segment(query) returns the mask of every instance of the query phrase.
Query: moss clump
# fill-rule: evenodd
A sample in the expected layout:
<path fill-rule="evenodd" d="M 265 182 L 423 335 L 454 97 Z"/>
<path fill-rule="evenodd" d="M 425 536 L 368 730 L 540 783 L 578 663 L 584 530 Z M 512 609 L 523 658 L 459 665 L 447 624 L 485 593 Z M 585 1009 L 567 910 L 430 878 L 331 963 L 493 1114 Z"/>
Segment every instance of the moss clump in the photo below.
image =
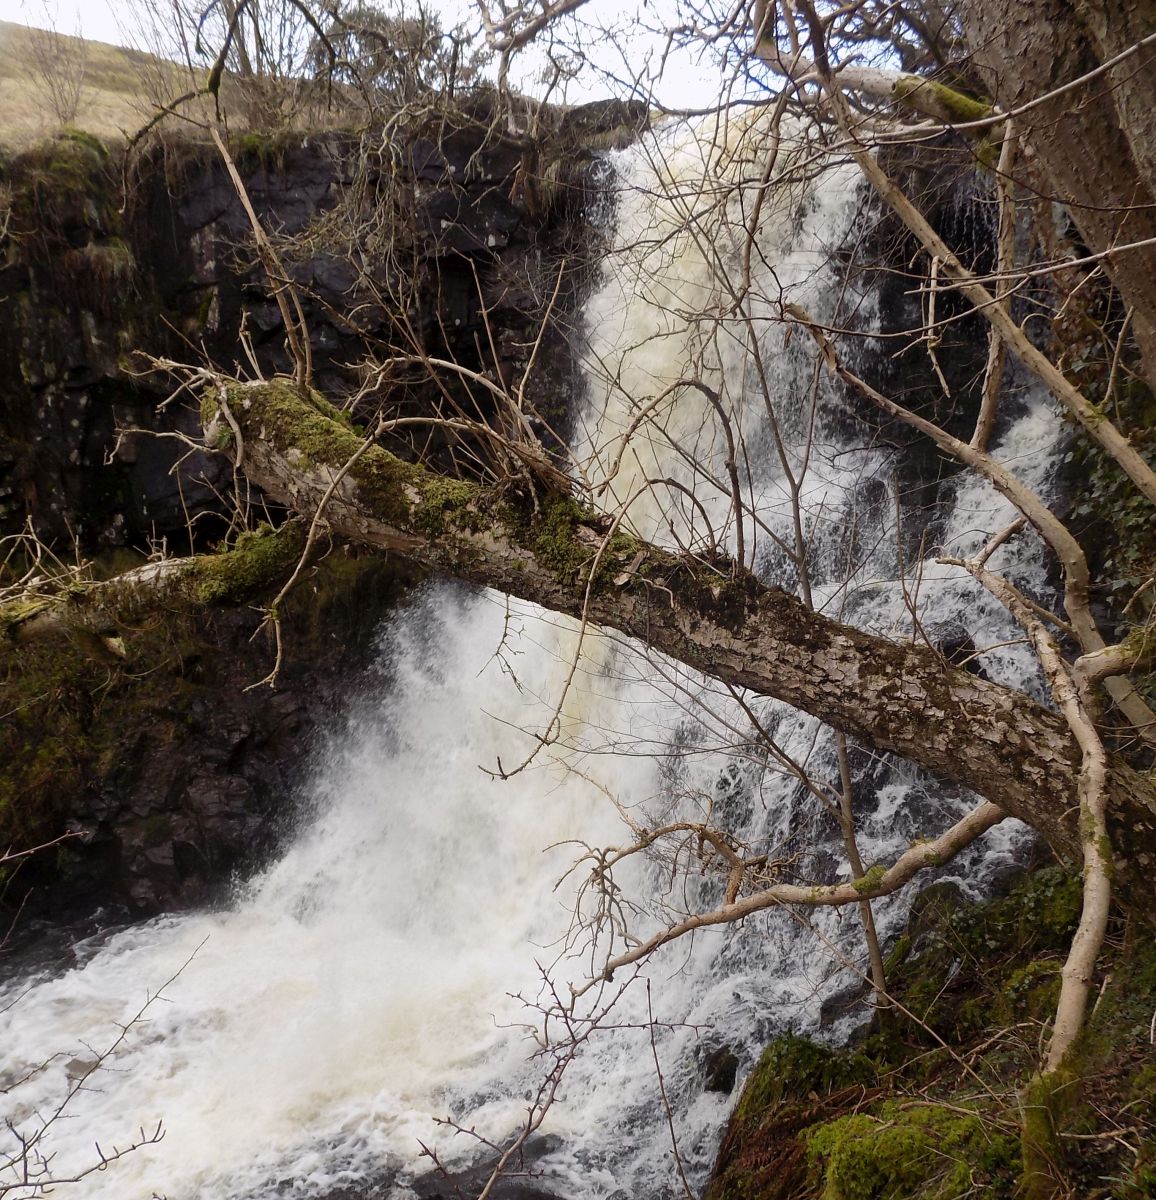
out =
<path fill-rule="evenodd" d="M 19 626 L 35 616 L 51 607 L 51 602 L 48 598 L 27 600 L 23 599 L 9 602 L 0 607 L 0 632 L 10 637 L 14 637 Z"/>
<path fill-rule="evenodd" d="M 579 535 L 592 519 L 570 495 L 551 492 L 540 501 L 537 512 L 518 514 L 477 483 L 442 476 L 402 460 L 377 445 L 366 446 L 364 434 L 353 425 L 349 415 L 335 408 L 316 392 L 302 393 L 291 380 L 278 379 L 260 384 L 233 384 L 202 398 L 201 418 L 215 440 L 225 436 L 219 413 L 224 405 L 241 430 L 254 430 L 254 438 L 275 447 L 298 473 L 317 467 L 346 471 L 370 516 L 385 523 L 418 530 L 432 540 L 452 531 L 477 533 L 500 513 L 502 523 L 521 525 L 539 562 L 561 578 L 574 579 L 593 559 L 594 549 Z M 624 559 L 639 543 L 623 533 L 612 538 L 602 559 L 608 567 Z"/>
<path fill-rule="evenodd" d="M 1031 874 L 1005 901 L 998 901 L 984 908 L 990 911 L 997 922 L 1007 923 L 1009 917 L 1014 920 L 1017 938 L 1023 942 L 1030 941 L 1060 949 L 1066 947 L 1078 922 L 1082 906 L 1082 885 L 1079 875 L 1063 867 L 1053 865 Z"/>
<path fill-rule="evenodd" d="M 910 954 L 912 947 L 912 935 L 905 931 L 896 941 L 884 959 L 884 969 L 888 979 L 902 966 Z"/>
<path fill-rule="evenodd" d="M 413 524 L 432 540 L 452 528 L 476 528 L 480 525 L 482 518 L 477 506 L 478 487 L 470 482 L 444 477 L 436 477 L 423 484 L 420 498 L 414 511 Z"/>
<path fill-rule="evenodd" d="M 129 299 L 139 300 L 140 284 L 135 255 L 124 239 L 125 221 L 122 215 L 120 174 L 101 140 L 81 131 L 69 130 L 25 150 L 0 171 L 0 180 L 10 196 L 9 238 L 3 257 L 8 265 L 22 270 L 32 302 L 30 310 L 18 312 L 24 339 L 44 339 L 46 314 L 53 313 L 65 318 L 78 312 L 90 312 L 109 319 L 116 317 L 126 347 L 133 342 L 131 326 L 155 312 L 143 305 L 130 306 Z M 42 344 L 31 351 L 40 359 L 61 359 Z M 66 326 L 65 338 L 71 343 L 85 332 Z"/>
<path fill-rule="evenodd" d="M 237 689 L 260 678 L 271 662 L 272 648 L 262 641 L 253 659 L 249 640 L 262 619 L 247 604 L 279 587 L 293 567 L 304 541 L 300 525 L 242 536 L 235 547 L 200 567 L 191 593 L 178 585 L 170 595 L 142 594 L 125 588 L 116 607 L 88 613 L 100 635 L 80 629 L 73 638 L 41 638 L 19 643 L 0 638 L 0 845 L 22 847 L 43 843 L 59 835 L 93 794 L 129 788 L 145 756 L 141 747 L 162 745 L 186 737 L 199 723 L 198 710 L 216 705 L 223 689 Z M 308 570 L 284 602 L 285 673 L 332 657 L 332 647 L 365 645 L 377 618 L 416 575 L 408 566 L 373 555 L 358 556 L 335 552 Z M 120 638 L 120 654 L 110 652 L 104 639 Z M 44 856 L 37 856 L 35 870 L 50 871 Z M 117 571 L 140 563 L 117 562 Z M 248 656 L 238 661 L 239 646 Z"/>
<path fill-rule="evenodd" d="M 862 894 L 873 892 L 878 888 L 886 874 L 887 868 L 882 864 L 874 864 L 862 878 L 854 880 L 852 885 L 856 891 Z"/>
<path fill-rule="evenodd" d="M 303 396 L 289 379 L 277 379 L 266 383 L 228 386 L 219 393 L 208 392 L 202 400 L 201 417 L 207 428 L 217 418 L 222 399 L 242 430 L 249 427 L 284 454 L 298 470 L 320 465 L 338 471 L 357 456 L 347 474 L 358 486 L 374 516 L 383 521 L 408 522 L 418 494 L 413 490 L 422 477 L 421 469 L 398 459 L 377 445 L 364 450 L 365 436 L 353 426 L 351 418 L 313 391 Z"/>
<path fill-rule="evenodd" d="M 265 383 L 228 385 L 220 393 L 206 392 L 201 404 L 202 421 L 207 426 L 216 418 L 223 399 L 230 412 L 242 428 L 249 424 L 262 431 L 264 437 L 280 450 L 291 453 L 302 467 L 322 465 L 340 468 L 362 447 L 363 439 L 353 427 L 350 418 L 313 391 L 303 396 L 290 379 L 279 378 Z"/>
<path fill-rule="evenodd" d="M 821 1189 L 821 1200 L 958 1200 L 964 1197 L 986 1200 L 1001 1200 L 1011 1194 L 1019 1168 L 1018 1138 L 978 1113 L 971 1114 L 933 1104 L 912 1104 L 894 1101 L 883 1104 L 875 1113 L 849 1114 L 805 1134 L 812 1183 Z"/>
<path fill-rule="evenodd" d="M 120 237 L 112 237 L 100 242 L 92 242 L 73 253 L 85 263 L 89 272 L 100 282 L 109 286 L 123 285 L 131 281 L 136 273 L 136 260 L 132 250 Z"/>
<path fill-rule="evenodd" d="M 1072 1070 L 1064 1068 L 1045 1076 L 1035 1076 L 1023 1090 L 1021 1131 L 1023 1168 L 1020 1189 L 1021 1200 L 1053 1200 L 1063 1186 L 1062 1167 L 1065 1157 L 1058 1133 L 1069 1118 L 1079 1096 L 1079 1079 Z"/>
<path fill-rule="evenodd" d="M 2 173 L 11 190 L 11 232 L 25 257 L 42 263 L 55 252 L 75 246 L 77 229 L 90 228 L 97 234 L 114 235 L 119 229 L 118 207 L 115 201 L 115 183 L 107 149 L 99 140 L 81 131 L 67 130 L 18 154 Z"/>
<path fill-rule="evenodd" d="M 263 169 L 268 172 L 285 172 L 289 148 L 295 136 L 291 131 L 266 132 L 250 131 L 242 133 L 231 139 L 230 150 L 239 169 L 243 171 L 252 171 Z M 302 135 L 296 134 L 296 140 Z"/>
<path fill-rule="evenodd" d="M 196 576 L 193 586 L 193 595 L 200 604 L 238 603 L 284 579 L 293 568 L 304 546 L 304 532 L 299 524 L 291 523 L 276 530 L 264 525 L 257 530 L 243 533 L 229 550 L 219 555 L 201 557 L 194 568 Z"/>
<path fill-rule="evenodd" d="M 847 1108 L 862 1101 L 874 1076 L 874 1065 L 863 1055 L 850 1051 L 837 1052 L 795 1035 L 783 1035 L 769 1044 L 749 1077 L 724 1139 L 716 1170 L 706 1192 L 706 1200 L 794 1200 L 807 1182 L 806 1149 L 801 1135 L 808 1127 L 845 1112 Z"/>
<path fill-rule="evenodd" d="M 1136 1109 L 1139 1115 L 1151 1119 L 1156 1119 L 1156 1060 L 1137 1072 L 1132 1081 L 1130 1105 Z"/>
<path fill-rule="evenodd" d="M 170 680 L 162 692 L 159 674 L 151 669 L 169 658 L 167 634 L 161 622 L 143 620 L 134 626 L 128 662 L 101 648 L 101 638 L 82 629 L 69 639 L 41 638 L 18 644 L 0 637 L 0 786 L 0 844 L 21 847 L 46 841 L 62 832 L 58 823 L 67 813 L 69 800 L 91 788 L 105 766 L 114 765 L 116 746 L 127 745 L 143 726 L 141 714 L 125 703 L 126 689 L 164 704 L 173 703 L 180 689 Z M 105 633 L 120 632 L 109 626 Z"/>
<path fill-rule="evenodd" d="M 540 512 L 532 523 L 532 548 L 539 563 L 561 579 L 576 579 L 592 562 L 594 550 L 579 538 L 578 531 L 586 515 L 580 506 L 570 497 L 560 494 L 552 494 L 543 501 Z"/>
<path fill-rule="evenodd" d="M 977 1034 L 997 1020 L 1023 1019 L 1029 1009 L 1046 1019 L 1049 980 L 1075 929 L 1082 906 L 1080 876 L 1053 865 L 1033 872 L 1007 894 L 981 905 L 969 905 L 953 890 L 935 887 L 912 908 L 909 954 L 890 968 L 889 978 L 918 1022 L 909 1036 L 934 1045 L 938 1037 L 954 1045 Z"/>
<path fill-rule="evenodd" d="M 1061 959 L 1057 956 L 1034 960 L 1011 972 L 1001 986 L 997 1016 L 1002 1021 L 1011 1022 L 1025 1019 L 1045 1022 L 1051 1019 L 1059 996 L 1060 984 Z"/>
<path fill-rule="evenodd" d="M 905 103 L 912 103 L 917 92 L 933 101 L 936 106 L 947 113 L 952 122 L 963 123 L 982 120 L 992 115 L 993 109 L 991 103 L 975 99 L 953 89 L 940 82 L 912 75 L 904 75 L 897 80 L 893 89 L 896 99 Z"/>
<path fill-rule="evenodd" d="M 109 155 L 108 148 L 100 138 L 84 130 L 69 126 L 60 131 L 57 137 L 59 141 L 72 144 L 89 152 L 105 163 L 109 162 Z"/>
<path fill-rule="evenodd" d="M 119 318 L 128 336 L 132 323 L 129 300 L 139 294 L 139 279 L 136 259 L 130 247 L 119 237 L 99 237 L 76 249 L 63 251 L 52 264 L 52 271 L 60 286 L 67 286 L 72 306 L 109 318 Z"/>
<path fill-rule="evenodd" d="M 874 1073 L 871 1062 L 862 1055 L 835 1052 L 808 1039 L 788 1034 L 775 1039 L 765 1049 L 746 1084 L 736 1112 L 737 1120 L 756 1119 L 783 1102 L 800 1099 L 813 1094 L 821 1096 L 855 1085 L 867 1085 L 872 1081 Z"/>

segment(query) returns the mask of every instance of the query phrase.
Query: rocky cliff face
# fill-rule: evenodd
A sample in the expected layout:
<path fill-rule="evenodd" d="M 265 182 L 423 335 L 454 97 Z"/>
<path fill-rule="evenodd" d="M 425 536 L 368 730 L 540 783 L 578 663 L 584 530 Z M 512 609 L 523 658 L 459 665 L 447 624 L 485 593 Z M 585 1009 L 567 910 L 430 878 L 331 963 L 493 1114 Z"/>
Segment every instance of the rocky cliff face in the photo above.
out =
<path fill-rule="evenodd" d="M 248 372 L 288 367 L 278 309 L 253 251 L 249 220 L 212 146 L 197 143 L 161 142 L 126 162 L 83 133 L 66 133 L 4 165 L 0 178 L 11 197 L 0 294 L 0 530 L 11 533 L 29 519 L 46 538 L 77 537 L 89 551 L 169 537 L 176 551 L 187 546 L 189 521 L 220 509 L 221 465 L 168 435 L 193 431 L 196 417 L 180 396 L 157 411 L 175 387 L 170 375 L 149 371 L 149 356 Z M 334 398 L 346 397 L 364 382 L 354 364 L 368 349 L 448 354 L 467 367 L 509 373 L 524 367 L 528 346 L 562 267 L 561 313 L 583 277 L 579 260 L 597 170 L 592 150 L 633 134 L 644 114 L 616 103 L 568 113 L 548 144 L 496 133 L 484 108 L 457 126 L 413 130 L 404 142 L 382 144 L 382 135 L 244 136 L 232 148 L 249 194 L 266 228 L 289 242 L 282 255 L 303 299 L 318 385 Z M 557 329 L 541 357 L 540 378 L 570 370 Z M 422 404 L 431 390 L 405 379 L 390 403 Z M 221 532 L 205 520 L 207 540 Z M 564 387 L 553 403 L 565 411 Z"/>
<path fill-rule="evenodd" d="M 253 374 L 287 368 L 280 317 L 268 281 L 256 262 L 248 219 L 213 147 L 169 140 L 126 159 L 83 134 L 65 133 L 3 165 L 1 180 L 11 198 L 0 293 L 0 537 L 30 530 L 60 553 L 80 553 L 112 569 L 160 547 L 177 554 L 213 548 L 229 531 L 234 501 L 226 462 L 186 441 L 199 433 L 199 418 L 157 359 Z M 325 561 L 293 604 L 288 658 L 276 690 L 244 691 L 272 662 L 270 645 L 249 645 L 261 616 L 248 605 L 228 606 L 206 625 L 175 613 L 164 630 L 142 631 L 121 659 L 99 647 L 17 648 L 1 637 L 0 841 L 20 846 L 72 834 L 59 848 L 26 863 L 9 898 L 30 892 L 33 910 L 73 915 L 104 905 L 132 916 L 202 900 L 232 871 L 273 845 L 287 817 L 309 745 L 370 649 L 379 619 L 415 576 L 394 566 L 344 559 Z M 445 398 L 413 371 L 374 390 L 359 363 L 367 351 L 449 357 L 472 370 L 520 379 L 547 306 L 564 319 L 583 283 L 590 200 L 597 186 L 594 150 L 635 130 L 645 114 L 618 104 L 577 111 L 557 120 L 549 144 L 498 133 L 483 106 L 454 125 L 420 129 L 392 142 L 381 135 L 240 139 L 231 150 L 265 228 L 277 233 L 304 307 L 318 384 L 333 398 L 413 414 L 434 412 Z M 563 433 L 573 371 L 562 318 L 543 341 L 531 371 L 557 431 Z M 454 448 L 434 440 L 432 452 L 452 457 Z M 460 403 L 478 401 L 451 384 Z"/>

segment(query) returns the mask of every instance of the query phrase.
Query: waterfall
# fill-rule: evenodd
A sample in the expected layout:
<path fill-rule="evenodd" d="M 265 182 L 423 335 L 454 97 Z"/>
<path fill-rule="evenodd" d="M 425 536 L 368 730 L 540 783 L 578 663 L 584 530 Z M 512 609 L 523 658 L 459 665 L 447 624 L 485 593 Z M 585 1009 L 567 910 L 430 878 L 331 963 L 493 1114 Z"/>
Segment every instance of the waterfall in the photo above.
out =
<path fill-rule="evenodd" d="M 62 1196 L 220 1200 L 330 1196 L 369 1180 L 400 1198 L 430 1166 L 423 1143 L 454 1169 L 478 1154 L 478 1141 L 434 1124 L 442 1116 L 500 1142 L 517 1129 L 543 1074 L 540 1007 L 587 979 L 595 960 L 574 913 L 589 915 L 588 869 L 568 870 L 587 848 L 627 843 L 623 813 L 640 825 L 710 816 L 765 853 L 846 878 L 848 870 L 833 821 L 753 738 L 751 712 L 787 754 L 831 778 L 831 738 L 814 719 L 757 697 L 742 705 L 716 685 L 625 640 L 492 594 L 434 581 L 384 624 L 377 663 L 319 756 L 295 838 L 282 857 L 218 910 L 162 918 L 77 946 L 75 966 L 9 982 L 0 1001 L 0 1075 L 6 1120 L 29 1132 L 84 1081 L 44 1138 L 53 1176 L 68 1177 L 163 1121 L 165 1138 L 62 1190 Z M 874 322 L 871 291 L 842 276 L 831 252 L 855 236 L 864 206 L 853 171 L 814 172 L 804 144 L 780 149 L 781 167 L 761 213 L 744 313 L 724 303 L 744 273 L 743 220 L 751 215 L 768 145 L 747 117 L 722 130 L 673 126 L 613 158 L 618 198 L 610 223 L 619 246 L 586 310 L 586 385 L 572 451 L 605 505 L 642 533 L 673 545 L 737 547 L 723 420 L 701 390 L 675 386 L 691 376 L 708 385 L 745 449 L 743 490 L 761 521 L 744 520 L 744 554 L 766 577 L 797 586 L 789 472 L 797 476 L 815 604 L 876 632 L 910 637 L 914 606 L 925 630 L 963 625 L 992 679 L 1036 690 L 1034 666 L 1002 612 L 961 572 L 928 559 L 899 568 L 894 459 L 814 366 L 810 345 L 775 319 L 783 297 L 828 321 L 851 311 L 863 331 Z M 767 1038 L 788 1027 L 836 1039 L 865 1017 L 862 1007 L 821 1030 L 821 1004 L 855 981 L 865 961 L 857 914 L 824 909 L 804 924 L 779 911 L 666 946 L 627 987 L 604 1025 L 584 1039 L 541 1129 L 540 1187 L 566 1197 L 679 1195 L 668 1116 L 692 1187 L 704 1182 L 733 1096 L 704 1090 L 704 1057 L 725 1045 L 747 1070 Z M 904 765 L 858 754 L 860 849 L 867 864 L 888 859 L 954 820 L 973 799 Z M 637 934 L 722 893 L 692 862 L 653 856 L 630 859 L 616 877 Z M 1046 398 L 1027 392 L 994 449 L 1009 468 L 1044 489 L 1062 434 Z M 937 541 L 958 554 L 1009 522 L 1009 505 L 973 476 L 959 476 L 937 518 Z M 975 894 L 1016 853 L 1023 831 L 1008 821 L 942 872 Z M 1000 550 L 999 567 L 1036 592 L 1047 587 L 1040 548 L 1027 536 Z M 878 903 L 883 937 L 903 923 L 906 899 Z M 537 743 L 561 699 L 556 738 Z M 503 781 L 497 770 L 531 759 L 527 768 Z M 715 214 L 685 223 L 687 208 L 707 207 Z M 763 388 L 776 400 L 777 427 L 770 422 Z M 623 441 L 651 400 L 654 412 Z M 755 356 L 774 374 L 756 379 Z"/>

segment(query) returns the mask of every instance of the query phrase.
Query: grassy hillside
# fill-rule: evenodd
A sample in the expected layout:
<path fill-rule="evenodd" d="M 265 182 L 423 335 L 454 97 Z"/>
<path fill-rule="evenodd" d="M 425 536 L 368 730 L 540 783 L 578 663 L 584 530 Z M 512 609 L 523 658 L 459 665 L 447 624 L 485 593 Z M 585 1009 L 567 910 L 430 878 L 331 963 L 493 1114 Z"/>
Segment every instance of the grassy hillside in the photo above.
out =
<path fill-rule="evenodd" d="M 68 126 L 113 142 L 133 134 L 172 101 L 195 87 L 189 71 L 175 63 L 147 53 L 0 21 L 0 146 L 19 150 Z M 240 79 L 225 71 L 220 93 L 220 111 L 232 132 L 306 130 L 347 127 L 360 111 L 357 103 L 342 104 L 343 88 L 315 87 L 307 80 Z M 167 118 L 167 122 L 183 124 L 183 118 L 208 119 L 214 114 L 210 102 L 203 98 L 181 107 L 180 116 Z M 208 66 L 198 71 L 197 85 L 203 85 L 208 73 Z"/>
<path fill-rule="evenodd" d="M 155 110 L 155 101 L 170 98 L 188 88 L 188 74 L 176 66 L 147 53 L 29 28 L 18 24 L 0 21 L 0 142 L 10 147 L 22 147 L 68 124 L 105 138 L 116 139 L 139 128 Z M 67 81 L 74 80 L 80 90 L 76 116 L 62 120 L 49 74 L 63 82 L 57 93 L 68 90 Z"/>

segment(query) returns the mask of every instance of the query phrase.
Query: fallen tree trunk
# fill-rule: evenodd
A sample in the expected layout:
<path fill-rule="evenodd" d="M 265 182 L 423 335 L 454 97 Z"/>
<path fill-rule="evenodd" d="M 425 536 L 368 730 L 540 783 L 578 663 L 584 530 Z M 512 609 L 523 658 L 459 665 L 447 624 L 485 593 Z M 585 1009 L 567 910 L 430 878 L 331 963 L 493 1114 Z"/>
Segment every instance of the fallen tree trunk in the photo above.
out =
<path fill-rule="evenodd" d="M 490 488 L 438 475 L 366 442 L 335 409 L 280 382 L 230 385 L 206 397 L 203 415 L 212 440 L 233 439 L 232 453 L 252 482 L 309 518 L 324 501 L 323 517 L 330 530 L 342 539 L 395 552 L 435 570 L 621 631 L 707 675 L 782 700 L 877 748 L 890 751 L 984 796 L 1033 826 L 1064 856 L 1079 857 L 1076 804 L 1079 750 L 1062 719 L 1022 694 L 948 666 L 930 649 L 897 644 L 813 613 L 791 595 L 744 572 L 670 553 L 615 529 L 607 516 L 584 508 L 567 494 L 550 490 L 532 507 Z M 1111 827 L 1119 886 L 1138 906 L 1151 905 L 1150 878 L 1156 863 L 1156 788 L 1117 759 L 1110 763 Z"/>
<path fill-rule="evenodd" d="M 243 534 L 230 551 L 149 562 L 104 582 L 77 581 L 64 588 L 27 592 L 17 600 L 0 603 L 0 633 L 18 646 L 39 641 L 64 638 L 79 639 L 99 657 L 120 654 L 120 649 L 113 644 L 124 627 L 167 604 L 183 610 L 196 610 L 224 603 L 238 603 L 255 598 L 277 586 L 291 570 L 305 548 L 305 534 L 299 522 L 291 522 L 276 530 L 269 529 Z"/>

